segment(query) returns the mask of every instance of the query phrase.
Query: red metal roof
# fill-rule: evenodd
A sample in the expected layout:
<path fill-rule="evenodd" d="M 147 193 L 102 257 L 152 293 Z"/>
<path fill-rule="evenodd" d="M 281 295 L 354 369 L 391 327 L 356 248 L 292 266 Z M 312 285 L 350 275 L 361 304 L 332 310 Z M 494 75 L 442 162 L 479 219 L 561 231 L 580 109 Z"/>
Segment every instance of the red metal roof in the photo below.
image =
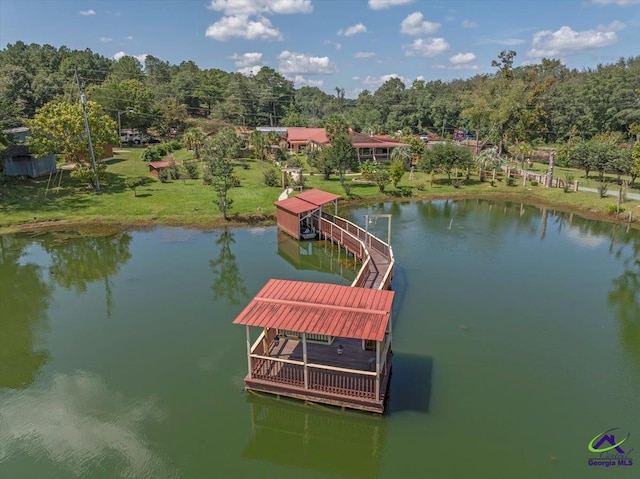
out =
<path fill-rule="evenodd" d="M 294 197 L 313 204 L 319 206 L 329 203 L 335 200 L 340 198 L 340 195 L 334 194 L 317 189 L 313 189 L 299 193 Z"/>
<path fill-rule="evenodd" d="M 298 198 L 299 197 L 296 196 L 275 202 L 276 206 L 289 212 L 296 214 L 312 211 L 318 208 L 318 206 Z"/>
<path fill-rule="evenodd" d="M 314 128 L 296 127 L 292 127 L 287 129 L 287 138 L 290 143 L 302 143 L 306 144 L 311 138 L 324 135 L 326 137 L 325 128 Z"/>
<path fill-rule="evenodd" d="M 234 321 L 234 324 L 274 328 L 299 332 L 349 338 L 382 341 L 386 330 L 390 318 L 394 292 L 387 290 L 379 290 L 339 285 L 275 279 L 270 279 L 260 291 Z"/>

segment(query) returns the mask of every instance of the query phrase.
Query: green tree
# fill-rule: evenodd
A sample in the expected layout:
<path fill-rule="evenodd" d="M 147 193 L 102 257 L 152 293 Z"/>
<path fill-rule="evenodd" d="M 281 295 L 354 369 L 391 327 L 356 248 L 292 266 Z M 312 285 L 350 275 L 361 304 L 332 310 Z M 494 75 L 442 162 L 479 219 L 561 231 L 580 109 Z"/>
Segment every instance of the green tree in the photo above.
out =
<path fill-rule="evenodd" d="M 27 124 L 31 127 L 32 141 L 32 150 L 37 154 L 42 156 L 53 152 L 66 161 L 82 163 L 90 161 L 90 154 L 81 105 L 77 103 L 72 104 L 64 101 L 54 101 L 45 105 Z M 88 101 L 86 108 L 93 146 L 97 158 L 104 157 L 105 147 L 118 143 L 116 122 L 103 112 L 102 108 L 96 102 Z"/>
<path fill-rule="evenodd" d="M 228 213 L 232 206 L 233 200 L 227 195 L 234 183 L 234 173 L 232 160 L 238 157 L 241 144 L 241 140 L 232 128 L 226 127 L 218 132 L 212 139 L 206 148 L 207 162 L 206 167 L 217 196 L 217 206 L 222 213 L 225 220 L 228 220 Z"/>
<path fill-rule="evenodd" d="M 438 170 L 445 174 L 451 179 L 451 174 L 454 169 L 461 169 L 466 171 L 472 166 L 472 155 L 469 149 L 464 146 L 460 146 L 454 143 L 442 143 L 434 145 L 432 149 L 427 149 L 421 161 L 421 168 L 426 171 Z"/>
<path fill-rule="evenodd" d="M 392 181 L 394 188 L 397 188 L 401 180 L 405 173 L 405 169 L 401 161 L 395 161 L 391 163 L 390 172 L 390 177 Z"/>
<path fill-rule="evenodd" d="M 200 158 L 200 151 L 204 144 L 206 140 L 206 135 L 198 128 L 193 127 L 186 130 L 183 135 L 182 140 L 183 144 L 188 148 L 194 150 L 194 154 L 195 158 Z"/>
<path fill-rule="evenodd" d="M 149 130 L 153 135 L 164 140 L 169 140 L 177 135 L 181 135 L 185 128 L 186 121 L 188 114 L 186 107 L 173 97 L 165 97 L 156 104 L 153 111 L 154 119 Z"/>
<path fill-rule="evenodd" d="M 633 148 L 631 153 L 632 163 L 630 170 L 631 182 L 632 186 L 634 184 L 637 177 L 640 176 L 640 142 L 636 142 Z"/>

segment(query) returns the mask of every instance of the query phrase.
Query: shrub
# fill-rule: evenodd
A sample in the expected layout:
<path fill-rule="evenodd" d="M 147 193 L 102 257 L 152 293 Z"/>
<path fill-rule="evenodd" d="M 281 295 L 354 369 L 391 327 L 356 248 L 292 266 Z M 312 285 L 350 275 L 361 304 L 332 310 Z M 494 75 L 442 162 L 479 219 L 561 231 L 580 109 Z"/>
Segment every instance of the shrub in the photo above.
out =
<path fill-rule="evenodd" d="M 184 162 L 184 169 L 185 167 L 187 177 L 191 179 L 197 179 L 199 176 L 199 162 L 195 161 L 187 161 L 189 162 Z"/>
<path fill-rule="evenodd" d="M 345 181 L 345 182 L 342 183 L 342 186 L 346 195 L 349 197 L 351 196 L 351 186 L 352 186 L 350 182 Z"/>
<path fill-rule="evenodd" d="M 536 187 L 534 186 L 538 186 L 539 182 L 536 180 L 531 180 L 530 183 L 530 185 Z"/>
<path fill-rule="evenodd" d="M 571 173 L 567 172 L 565 175 L 565 180 L 563 190 L 566 193 L 570 191 L 571 191 L 574 179 L 574 177 Z"/>
<path fill-rule="evenodd" d="M 426 186 L 424 182 L 418 182 L 416 185 L 417 190 L 420 191 L 424 191 Z"/>
<path fill-rule="evenodd" d="M 159 180 L 163 183 L 165 183 L 169 181 L 170 175 L 169 170 L 165 168 L 158 171 L 158 176 Z"/>
<path fill-rule="evenodd" d="M 625 208 L 621 206 L 620 205 L 619 211 L 617 205 L 611 205 L 609 206 L 608 206 L 607 210 L 610 215 L 616 215 L 625 211 Z"/>
<path fill-rule="evenodd" d="M 378 187 L 380 192 L 383 193 L 386 187 L 391 181 L 391 176 L 388 170 L 380 169 L 373 174 L 372 180 L 376 183 Z"/>
<path fill-rule="evenodd" d="M 182 143 L 180 141 L 176 140 L 173 140 L 165 144 L 168 145 L 169 151 L 170 152 L 176 151 L 182 149 L 183 147 Z"/>
<path fill-rule="evenodd" d="M 160 153 L 156 147 L 148 147 L 143 152 L 141 156 L 141 159 L 148 162 L 161 160 L 160 159 L 161 156 Z"/>
<path fill-rule="evenodd" d="M 264 182 L 266 186 L 271 187 L 275 187 L 279 186 L 280 182 L 279 176 L 277 171 L 273 168 L 269 168 L 263 172 Z"/>
<path fill-rule="evenodd" d="M 597 190 L 601 198 L 605 198 L 607 195 L 608 188 L 608 184 L 606 180 L 605 181 L 601 181 L 598 185 Z"/>
<path fill-rule="evenodd" d="M 507 186 L 515 186 L 515 178 L 511 177 L 508 177 L 506 181 Z"/>
<path fill-rule="evenodd" d="M 302 160 L 299 157 L 293 156 L 287 159 L 287 167 L 303 168 L 303 164 Z"/>
<path fill-rule="evenodd" d="M 456 177 L 456 178 L 451 179 L 451 183 L 453 187 L 457 189 L 464 184 L 464 180 L 465 179 Z"/>
<path fill-rule="evenodd" d="M 229 176 L 230 186 L 233 187 L 240 187 L 241 185 L 241 181 L 240 179 L 237 175 L 233 174 Z"/>

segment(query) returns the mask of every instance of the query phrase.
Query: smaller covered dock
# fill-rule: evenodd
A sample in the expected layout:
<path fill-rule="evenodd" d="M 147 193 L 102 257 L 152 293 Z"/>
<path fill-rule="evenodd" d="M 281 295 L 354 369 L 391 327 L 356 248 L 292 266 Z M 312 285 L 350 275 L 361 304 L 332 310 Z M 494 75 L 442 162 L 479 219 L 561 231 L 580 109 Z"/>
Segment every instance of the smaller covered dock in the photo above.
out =
<path fill-rule="evenodd" d="M 245 388 L 325 404 L 382 413 L 391 370 L 391 350 L 392 330 L 391 313 L 394 291 L 329 284 L 271 279 L 233 322 L 246 327 L 248 373 L 245 379 Z M 253 340 L 251 333 L 251 327 L 261 329 L 259 336 Z"/>
<path fill-rule="evenodd" d="M 333 205 L 333 214 L 337 214 L 337 201 L 341 196 L 315 189 L 314 189 L 299 193 L 295 196 L 275 202 L 278 227 L 296 239 L 302 239 L 303 231 L 315 231 L 322 215 L 323 210 Z"/>

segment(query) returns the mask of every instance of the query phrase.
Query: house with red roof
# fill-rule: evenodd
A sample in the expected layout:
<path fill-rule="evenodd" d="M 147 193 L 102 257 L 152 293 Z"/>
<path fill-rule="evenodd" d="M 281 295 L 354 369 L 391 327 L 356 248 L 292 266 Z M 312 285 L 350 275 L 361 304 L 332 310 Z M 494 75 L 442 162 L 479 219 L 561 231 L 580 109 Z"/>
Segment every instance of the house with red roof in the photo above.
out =
<path fill-rule="evenodd" d="M 383 135 L 368 135 L 350 130 L 350 136 L 360 162 L 364 162 L 369 160 L 376 161 L 389 161 L 393 150 L 398 147 L 409 145 Z M 287 141 L 291 152 L 299 152 L 306 148 L 315 149 L 330 146 L 330 142 L 324 128 L 296 128 L 287 128 Z"/>

